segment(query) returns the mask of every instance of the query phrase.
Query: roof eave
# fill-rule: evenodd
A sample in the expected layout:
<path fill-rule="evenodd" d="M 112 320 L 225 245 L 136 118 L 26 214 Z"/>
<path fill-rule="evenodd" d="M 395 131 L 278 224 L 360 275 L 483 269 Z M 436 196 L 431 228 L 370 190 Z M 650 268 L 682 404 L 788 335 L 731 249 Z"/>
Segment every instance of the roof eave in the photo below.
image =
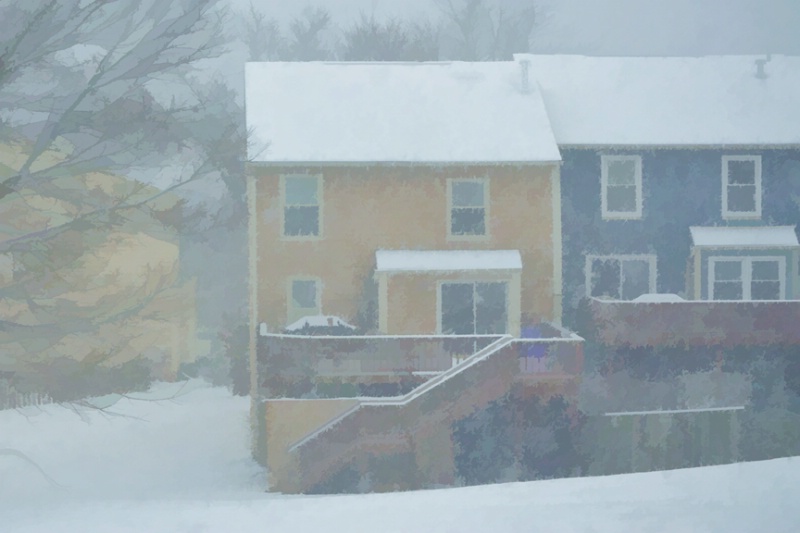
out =
<path fill-rule="evenodd" d="M 737 250 L 744 249 L 793 249 L 800 248 L 800 244 L 725 244 L 693 244 L 691 245 L 695 248 L 734 249 Z"/>
<path fill-rule="evenodd" d="M 523 267 L 478 267 L 474 268 L 424 268 L 386 269 L 375 269 L 375 274 L 424 274 L 428 273 L 433 274 L 439 273 L 484 272 L 521 272 Z"/>
<path fill-rule="evenodd" d="M 640 143 L 636 144 L 626 143 L 559 143 L 559 148 L 564 149 L 800 149 L 800 142 L 797 143 L 717 143 L 713 144 L 709 143 L 705 144 L 691 143 L 684 144 L 652 143 Z"/>
<path fill-rule="evenodd" d="M 250 165 L 266 167 L 312 167 L 335 166 L 538 166 L 559 165 L 564 161 L 559 160 L 544 160 L 540 161 L 524 160 L 500 161 L 433 161 L 429 160 L 411 161 L 395 161 L 385 160 L 363 161 L 245 161 Z"/>

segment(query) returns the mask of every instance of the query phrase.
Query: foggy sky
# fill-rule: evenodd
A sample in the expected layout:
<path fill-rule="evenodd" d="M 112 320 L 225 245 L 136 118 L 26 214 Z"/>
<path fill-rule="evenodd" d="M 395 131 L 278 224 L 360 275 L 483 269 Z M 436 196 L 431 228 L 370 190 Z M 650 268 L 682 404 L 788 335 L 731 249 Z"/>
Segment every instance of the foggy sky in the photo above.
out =
<path fill-rule="evenodd" d="M 544 53 L 574 53 L 596 55 L 679 55 L 779 53 L 800 55 L 800 0 L 539 0 L 533 3 L 540 8 L 539 24 L 534 32 L 533 51 Z M 376 18 L 395 16 L 414 18 L 439 15 L 435 0 L 252 0 L 263 11 L 280 20 L 286 20 L 299 13 L 307 6 L 322 6 L 328 8 L 335 24 L 346 25 L 362 14 L 375 14 Z M 233 10 L 242 11 L 249 6 L 251 0 L 227 0 Z M 531 0 L 494 0 L 506 6 L 529 4 Z"/>

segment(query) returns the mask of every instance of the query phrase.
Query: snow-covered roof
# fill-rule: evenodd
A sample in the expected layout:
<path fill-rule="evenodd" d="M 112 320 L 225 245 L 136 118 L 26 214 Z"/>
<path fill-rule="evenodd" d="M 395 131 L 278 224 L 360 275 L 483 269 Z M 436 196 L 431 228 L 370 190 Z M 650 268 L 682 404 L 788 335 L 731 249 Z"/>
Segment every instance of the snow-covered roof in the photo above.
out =
<path fill-rule="evenodd" d="M 800 104 L 800 56 L 774 56 L 764 65 L 765 79 L 758 79 L 756 61 L 765 56 L 645 57 L 599 57 L 521 54 L 516 57 L 530 60 L 530 75 L 539 82 L 558 145 L 655 146 L 751 145 L 800 145 Z"/>
<path fill-rule="evenodd" d="M 519 270 L 523 267 L 519 250 L 442 250 L 428 251 L 406 250 L 378 250 L 376 254 L 376 272 L 414 272 L 437 271 L 466 271 L 489 270 Z"/>
<path fill-rule="evenodd" d="M 690 227 L 691 234 L 694 246 L 703 247 L 800 247 L 794 226 L 744 226 L 732 227 Z"/>
<path fill-rule="evenodd" d="M 262 62 L 246 64 L 246 118 L 248 130 L 253 131 L 253 142 L 249 143 L 248 160 L 255 162 L 279 163 L 312 162 L 324 163 L 417 162 L 447 163 L 554 162 L 561 160 L 540 92 L 532 80 L 527 91 L 523 91 L 520 64 L 509 62 L 330 63 L 324 62 Z"/>

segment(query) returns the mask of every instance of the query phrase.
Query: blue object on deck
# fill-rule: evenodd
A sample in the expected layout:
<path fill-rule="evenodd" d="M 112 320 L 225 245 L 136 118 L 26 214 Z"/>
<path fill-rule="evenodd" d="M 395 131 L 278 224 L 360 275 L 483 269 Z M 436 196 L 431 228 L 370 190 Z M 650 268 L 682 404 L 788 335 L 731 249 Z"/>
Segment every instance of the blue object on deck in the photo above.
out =
<path fill-rule="evenodd" d="M 540 359 L 546 355 L 547 351 L 547 345 L 543 343 L 525 343 L 522 352 L 525 357 L 533 357 Z M 524 326 L 521 331 L 521 338 L 530 339 L 535 339 L 542 338 L 542 333 L 540 328 L 536 326 Z"/>

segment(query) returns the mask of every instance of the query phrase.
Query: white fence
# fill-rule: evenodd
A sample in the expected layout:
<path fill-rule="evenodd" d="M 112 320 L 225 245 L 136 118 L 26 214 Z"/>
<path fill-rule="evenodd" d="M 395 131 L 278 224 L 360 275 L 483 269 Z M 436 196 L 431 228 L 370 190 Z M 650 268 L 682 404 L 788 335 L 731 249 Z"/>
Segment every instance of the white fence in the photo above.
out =
<path fill-rule="evenodd" d="M 46 394 L 29 392 L 29 393 L 17 391 L 11 384 L 0 378 L 0 410 L 7 409 L 11 409 L 48 404 L 53 402 L 52 398 Z"/>

